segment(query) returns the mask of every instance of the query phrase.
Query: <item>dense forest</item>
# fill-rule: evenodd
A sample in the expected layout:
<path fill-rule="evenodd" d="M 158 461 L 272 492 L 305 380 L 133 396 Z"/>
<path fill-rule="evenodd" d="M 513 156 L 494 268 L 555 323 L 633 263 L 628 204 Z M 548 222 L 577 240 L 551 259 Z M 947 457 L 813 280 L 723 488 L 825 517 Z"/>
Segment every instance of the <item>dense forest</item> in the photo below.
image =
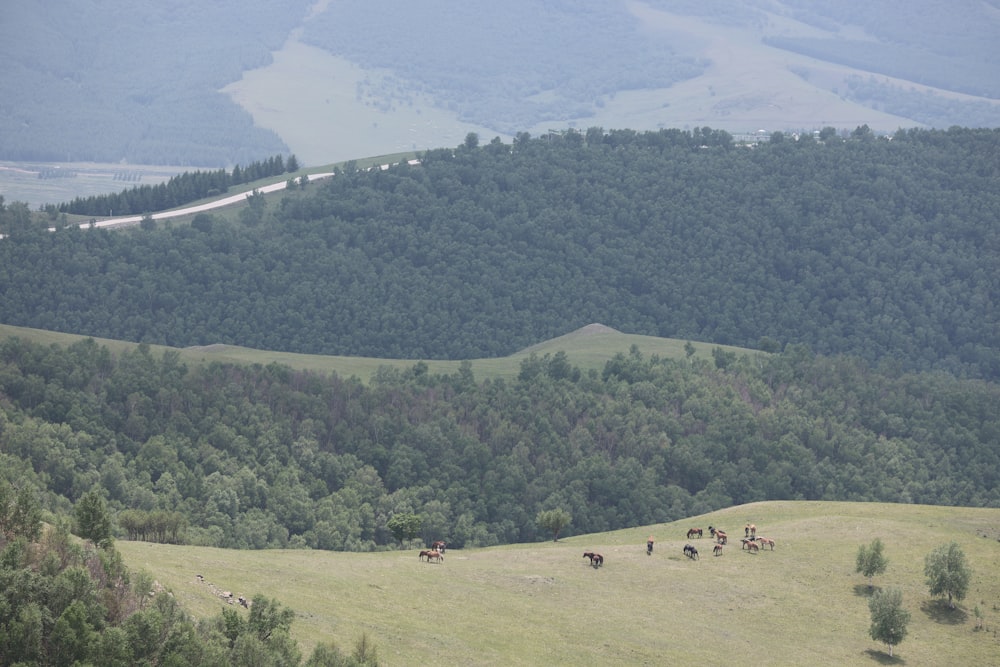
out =
<path fill-rule="evenodd" d="M 1000 188 L 1000 130 L 899 131 L 891 137 L 876 137 L 863 125 L 842 141 L 834 131 L 794 138 L 778 133 L 752 148 L 736 144 L 728 133 L 707 128 L 650 132 L 588 130 L 481 143 L 473 133 L 462 146 L 422 153 L 421 164 L 371 171 L 345 170 L 336 177 L 280 198 L 257 195 L 237 217 L 202 215 L 192 226 L 148 226 L 130 233 L 72 229 L 50 233 L 24 223 L 24 211 L 8 205 L 0 214 L 9 237 L 0 242 L 0 313 L 7 324 L 181 347 L 221 342 L 274 350 L 413 359 L 498 357 L 596 321 L 634 333 L 774 350 L 801 343 L 822 354 L 848 353 L 874 362 L 891 359 L 910 369 L 942 369 L 960 376 L 1000 379 L 1000 329 L 997 318 Z"/>
<path fill-rule="evenodd" d="M 279 366 L 212 364 L 186 367 L 172 351 L 157 357 L 144 344 L 117 356 L 89 338 L 67 347 L 39 345 L 15 338 L 0 342 L 0 477 L 35 490 L 45 510 L 63 516 L 95 491 L 105 500 L 119 536 L 237 548 L 306 547 L 334 550 L 378 550 L 400 544 L 391 522 L 397 516 L 417 516 L 417 539 L 444 539 L 457 548 L 546 539 L 538 513 L 559 508 L 573 518 L 565 536 L 673 520 L 737 504 L 770 499 L 877 501 L 1000 507 L 1000 389 L 995 384 L 954 378 L 943 373 L 907 373 L 890 364 L 875 369 L 854 357 L 816 357 L 801 345 L 773 355 L 740 356 L 717 348 L 712 359 L 647 357 L 637 348 L 615 357 L 600 371 L 581 372 L 561 353 L 526 357 L 515 380 L 476 380 L 468 363 L 450 375 L 431 374 L 421 362 L 403 372 L 384 367 L 367 382 Z"/>

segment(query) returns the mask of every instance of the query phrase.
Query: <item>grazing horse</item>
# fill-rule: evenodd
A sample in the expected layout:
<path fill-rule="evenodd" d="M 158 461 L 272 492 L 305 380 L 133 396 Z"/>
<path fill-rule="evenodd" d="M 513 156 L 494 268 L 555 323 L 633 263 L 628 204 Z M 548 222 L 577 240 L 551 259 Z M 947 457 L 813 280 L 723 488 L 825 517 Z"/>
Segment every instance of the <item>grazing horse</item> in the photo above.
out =
<path fill-rule="evenodd" d="M 442 554 L 444 554 L 446 549 L 446 542 L 438 540 L 440 541 L 434 541 L 431 546 L 431 549 L 437 551 Z"/>
<path fill-rule="evenodd" d="M 651 535 L 647 541 L 647 556 L 650 556 L 652 554 L 654 545 L 654 539 Z"/>
<path fill-rule="evenodd" d="M 766 545 L 769 546 L 771 551 L 773 551 L 775 543 L 773 539 L 764 537 L 757 537 L 756 539 L 760 544 L 761 548 Z"/>
<path fill-rule="evenodd" d="M 741 541 L 742 545 L 740 550 L 747 549 L 749 544 L 754 542 L 755 541 L 749 538 L 742 538 Z"/>
<path fill-rule="evenodd" d="M 754 541 L 749 541 L 747 544 L 748 553 L 756 553 L 760 550 L 758 544 Z"/>
<path fill-rule="evenodd" d="M 722 555 L 724 547 L 720 544 L 716 544 L 713 548 L 713 552 L 714 556 L 718 556 Z"/>
<path fill-rule="evenodd" d="M 719 544 L 728 544 L 728 537 L 726 533 L 720 530 L 715 530 L 715 536 Z"/>
<path fill-rule="evenodd" d="M 599 567 L 603 565 L 604 557 L 600 554 L 593 552 L 585 552 L 582 556 L 590 559 L 590 564 L 595 567 Z"/>
<path fill-rule="evenodd" d="M 703 529 L 699 528 L 692 528 L 687 531 L 687 538 L 689 539 L 696 535 L 699 538 L 703 537 Z"/>
<path fill-rule="evenodd" d="M 684 547 L 683 551 L 685 555 L 692 559 L 698 559 L 699 557 L 698 550 L 692 545 L 688 544 Z"/>
<path fill-rule="evenodd" d="M 431 562 L 433 560 L 440 562 L 443 562 L 443 554 L 435 550 L 430 550 L 426 552 L 427 558 L 427 562 Z"/>

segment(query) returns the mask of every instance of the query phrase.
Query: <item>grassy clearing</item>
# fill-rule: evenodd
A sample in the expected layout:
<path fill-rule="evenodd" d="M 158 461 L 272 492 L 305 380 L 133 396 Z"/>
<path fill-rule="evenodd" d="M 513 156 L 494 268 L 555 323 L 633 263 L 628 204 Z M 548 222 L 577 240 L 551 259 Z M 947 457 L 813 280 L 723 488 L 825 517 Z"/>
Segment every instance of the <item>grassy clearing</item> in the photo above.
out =
<path fill-rule="evenodd" d="M 476 379 L 514 378 L 519 374 L 521 362 L 532 353 L 541 357 L 561 351 L 565 352 L 570 362 L 585 371 L 591 369 L 602 370 L 605 363 L 618 353 L 628 353 L 633 344 L 646 356 L 658 355 L 665 358 L 685 358 L 685 341 L 641 335 L 625 334 L 605 328 L 594 331 L 592 326 L 535 345 L 506 357 L 469 360 Z M 259 350 L 222 344 L 184 348 L 150 345 L 151 351 L 158 356 L 169 350 L 178 352 L 183 362 L 193 365 L 205 364 L 214 361 L 251 364 L 279 363 L 298 369 L 337 374 L 344 377 L 356 377 L 366 383 L 380 367 L 386 366 L 403 370 L 410 368 L 421 360 L 413 360 L 302 354 Z M 76 335 L 0 324 L 0 339 L 15 336 L 42 344 L 68 345 L 87 337 Z M 425 360 L 430 373 L 452 374 L 458 371 L 462 361 Z M 711 359 L 711 351 L 716 347 L 740 353 L 754 352 L 746 349 L 703 343 L 693 343 L 696 358 Z M 97 342 L 117 353 L 135 348 L 138 344 L 95 337 Z"/>
<path fill-rule="evenodd" d="M 56 205 L 70 201 L 77 197 L 87 197 L 120 192 L 135 186 L 154 185 L 168 181 L 172 177 L 189 169 L 181 167 L 102 163 L 82 163 L 78 162 L 58 163 L 28 163 L 0 162 L 0 192 L 8 204 L 15 201 L 28 202 L 30 210 L 36 210 L 41 206 L 48 204 Z M 76 172 L 76 177 L 52 179 L 40 179 L 37 173 L 44 168 L 53 168 Z M 140 181 L 115 181 L 115 175 L 124 172 L 140 174 Z"/>
<path fill-rule="evenodd" d="M 654 665 L 692 661 L 715 665 L 752 655 L 754 663 L 778 665 L 952 664 L 998 664 L 1000 613 L 1000 510 L 858 503 L 768 502 L 736 507 L 678 522 L 532 544 L 448 551 L 443 564 L 418 562 L 417 549 L 367 554 L 300 551 L 238 551 L 126 542 L 117 544 L 130 566 L 149 571 L 198 617 L 218 613 L 221 603 L 195 575 L 235 593 L 271 595 L 295 610 L 294 635 L 308 651 L 318 641 L 334 641 L 348 649 L 363 631 L 376 642 L 385 665 L 413 665 L 429 659 L 459 665 L 621 664 Z M 877 537 L 884 541 L 890 568 L 875 585 L 900 587 L 912 616 L 907 637 L 891 659 L 867 634 L 870 621 L 865 580 L 853 571 L 857 548 Z M 929 597 L 923 578 L 924 555 L 952 539 L 961 545 L 974 572 L 969 596 L 953 613 Z M 711 555 L 711 539 L 689 540 L 701 550 L 701 559 L 694 562 L 681 554 L 688 526 L 721 525 L 734 537 L 749 520 L 777 543 L 774 551 L 753 555 L 740 551 L 738 539 L 719 558 Z M 590 568 L 581 553 L 590 549 L 604 553 L 607 562 L 602 569 Z M 986 616 L 986 631 L 974 631 L 976 604 Z M 645 555 L 645 538 L 652 532 L 658 539 L 653 556 Z"/>

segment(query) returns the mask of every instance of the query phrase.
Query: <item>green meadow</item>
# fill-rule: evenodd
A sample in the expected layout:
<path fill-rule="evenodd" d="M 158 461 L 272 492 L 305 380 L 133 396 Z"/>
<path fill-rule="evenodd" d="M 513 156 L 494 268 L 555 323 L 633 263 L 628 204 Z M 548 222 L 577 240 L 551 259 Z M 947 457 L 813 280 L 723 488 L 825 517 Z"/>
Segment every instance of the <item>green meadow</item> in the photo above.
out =
<path fill-rule="evenodd" d="M 735 664 L 741 661 L 771 665 L 995 665 L 1000 663 L 1000 510 L 887 504 L 779 501 L 738 506 L 681 521 L 537 543 L 447 551 L 443 564 L 419 561 L 417 543 L 398 551 L 351 553 L 300 550 L 238 551 L 132 542 L 117 543 L 130 567 L 148 571 L 197 617 L 216 615 L 223 605 L 215 590 L 271 596 L 295 611 L 293 634 L 307 653 L 318 642 L 333 642 L 349 651 L 363 632 L 377 645 L 382 664 L 392 666 L 431 662 L 453 665 Z M 877 537 L 883 540 L 889 564 L 886 573 L 875 578 L 876 587 L 900 587 L 911 618 L 908 635 L 889 658 L 886 647 L 869 638 L 868 582 L 854 571 L 857 549 Z M 974 573 L 967 597 L 951 612 L 941 598 L 930 598 L 923 574 L 925 554 L 953 540 L 960 544 Z M 725 528 L 732 540 L 719 557 L 713 556 L 711 538 L 686 540 L 688 527 Z M 756 554 L 741 551 L 739 540 L 748 521 L 757 525 L 758 534 L 775 539 L 776 547 Z M 592 550 L 605 555 L 605 565 L 595 570 L 581 554 Z M 681 555 L 686 542 L 700 549 L 698 561 Z M 657 540 L 653 555 L 647 557 L 644 544 L 651 533 Z M 985 628 L 977 630 L 976 606 L 982 614 Z"/>

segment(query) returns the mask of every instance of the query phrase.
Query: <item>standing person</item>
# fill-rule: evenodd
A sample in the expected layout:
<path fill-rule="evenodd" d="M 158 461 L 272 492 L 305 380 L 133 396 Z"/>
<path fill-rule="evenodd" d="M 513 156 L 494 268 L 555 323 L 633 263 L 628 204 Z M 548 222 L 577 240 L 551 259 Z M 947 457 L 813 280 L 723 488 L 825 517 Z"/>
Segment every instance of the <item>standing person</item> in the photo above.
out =
<path fill-rule="evenodd" d="M 654 538 L 651 534 L 648 538 L 647 543 L 647 555 L 651 555 L 653 550 L 654 540 Z"/>

